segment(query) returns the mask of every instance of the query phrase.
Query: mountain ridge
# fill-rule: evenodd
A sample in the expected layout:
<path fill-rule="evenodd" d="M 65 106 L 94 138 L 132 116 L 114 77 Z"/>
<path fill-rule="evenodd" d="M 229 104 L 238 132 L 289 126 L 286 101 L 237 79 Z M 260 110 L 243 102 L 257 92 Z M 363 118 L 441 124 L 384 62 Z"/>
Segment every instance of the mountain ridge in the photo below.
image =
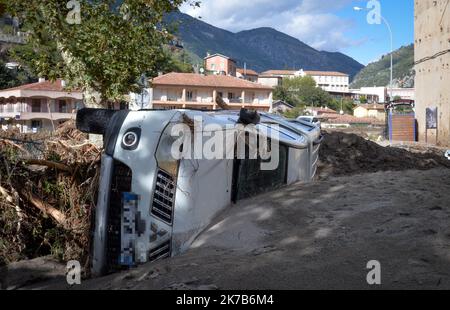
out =
<path fill-rule="evenodd" d="M 228 56 L 236 60 L 239 66 L 246 64 L 248 68 L 261 72 L 273 69 L 295 69 L 331 71 L 338 71 L 349 74 L 352 79 L 364 66 L 345 54 L 338 52 L 319 51 L 297 39 L 270 27 L 262 27 L 241 31 L 234 33 L 209 24 L 203 21 L 180 12 L 176 11 L 165 16 L 165 24 L 175 26 L 175 35 L 182 40 L 186 50 L 194 57 L 193 62 L 199 63 L 207 53 L 220 53 Z"/>

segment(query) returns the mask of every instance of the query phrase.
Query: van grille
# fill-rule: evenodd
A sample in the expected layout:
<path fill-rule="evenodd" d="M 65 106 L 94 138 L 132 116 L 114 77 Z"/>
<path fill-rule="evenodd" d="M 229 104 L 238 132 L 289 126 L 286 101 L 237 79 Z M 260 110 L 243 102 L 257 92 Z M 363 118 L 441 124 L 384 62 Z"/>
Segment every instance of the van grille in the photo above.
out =
<path fill-rule="evenodd" d="M 159 170 L 157 176 L 156 184 L 153 198 L 152 209 L 152 214 L 156 217 L 169 224 L 172 224 L 173 216 L 173 210 L 175 198 L 176 184 L 174 178 L 163 170 Z"/>
<path fill-rule="evenodd" d="M 150 262 L 156 261 L 156 260 L 169 257 L 170 256 L 171 246 L 171 241 L 170 239 L 160 245 L 150 250 L 149 259 Z"/>
<path fill-rule="evenodd" d="M 110 192 L 110 203 L 108 212 L 107 231 L 107 250 L 106 254 L 107 264 L 107 268 L 110 273 L 120 268 L 119 263 L 119 259 L 121 252 L 121 224 L 122 202 L 122 192 L 131 192 L 132 176 L 132 172 L 130 168 L 124 164 L 118 161 L 114 161 Z"/>

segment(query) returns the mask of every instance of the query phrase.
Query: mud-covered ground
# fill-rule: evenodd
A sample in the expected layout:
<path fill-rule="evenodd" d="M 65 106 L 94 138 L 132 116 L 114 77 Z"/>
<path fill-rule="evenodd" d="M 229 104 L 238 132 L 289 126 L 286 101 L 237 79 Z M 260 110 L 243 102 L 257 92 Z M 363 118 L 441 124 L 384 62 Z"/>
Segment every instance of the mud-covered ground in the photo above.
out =
<path fill-rule="evenodd" d="M 190 250 L 181 256 L 141 266 L 133 270 L 85 281 L 80 286 L 68 287 L 64 275 L 64 266 L 46 258 L 19 262 L 0 269 L 0 278 L 3 288 L 113 289 L 374 289 L 366 283 L 368 261 L 376 260 L 381 263 L 381 286 L 374 288 L 391 289 L 450 289 L 450 162 L 443 155 L 443 150 L 410 144 L 401 148 L 384 147 L 357 136 L 337 132 L 327 134 L 323 143 L 317 180 L 310 184 L 297 184 L 239 202 L 220 215 L 196 241 Z"/>
<path fill-rule="evenodd" d="M 201 236 L 187 253 L 175 258 L 141 266 L 134 270 L 87 281 L 71 289 L 374 289 L 366 283 L 366 263 L 371 260 L 378 260 L 381 264 L 381 289 L 450 289 L 450 169 L 432 169 L 425 171 L 412 170 L 397 172 L 381 172 L 349 176 L 336 177 L 306 185 L 298 184 L 239 203 L 228 209 Z M 52 281 L 32 285 L 31 288 L 68 288 L 63 277 Z"/>

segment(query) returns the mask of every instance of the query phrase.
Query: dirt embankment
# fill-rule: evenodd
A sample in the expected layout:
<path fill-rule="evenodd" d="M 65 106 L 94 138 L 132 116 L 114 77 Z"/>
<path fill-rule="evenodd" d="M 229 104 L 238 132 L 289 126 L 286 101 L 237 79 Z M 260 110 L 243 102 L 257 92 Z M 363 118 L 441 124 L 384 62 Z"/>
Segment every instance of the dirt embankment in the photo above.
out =
<path fill-rule="evenodd" d="M 368 173 L 382 171 L 398 171 L 412 169 L 426 170 L 438 167 L 450 168 L 450 161 L 445 158 L 444 154 L 432 149 L 425 151 L 416 152 L 410 147 L 410 151 L 401 148 L 391 147 L 384 147 L 374 142 L 365 139 L 358 135 L 335 132 L 330 133 L 326 132 L 324 140 L 320 152 L 320 158 L 318 174 L 319 179 L 325 179 L 331 176 L 336 176 Z"/>

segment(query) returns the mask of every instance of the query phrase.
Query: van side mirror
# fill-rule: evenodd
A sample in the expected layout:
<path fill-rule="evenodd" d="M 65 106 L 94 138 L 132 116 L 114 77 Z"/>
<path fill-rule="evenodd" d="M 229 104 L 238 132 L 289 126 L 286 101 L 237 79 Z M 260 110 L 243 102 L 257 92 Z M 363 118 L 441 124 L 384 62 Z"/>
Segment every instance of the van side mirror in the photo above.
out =
<path fill-rule="evenodd" d="M 117 111 L 105 109 L 85 108 L 77 111 L 76 122 L 76 128 L 81 131 L 85 133 L 94 134 L 99 134 L 104 135 L 107 130 L 109 122 Z"/>

